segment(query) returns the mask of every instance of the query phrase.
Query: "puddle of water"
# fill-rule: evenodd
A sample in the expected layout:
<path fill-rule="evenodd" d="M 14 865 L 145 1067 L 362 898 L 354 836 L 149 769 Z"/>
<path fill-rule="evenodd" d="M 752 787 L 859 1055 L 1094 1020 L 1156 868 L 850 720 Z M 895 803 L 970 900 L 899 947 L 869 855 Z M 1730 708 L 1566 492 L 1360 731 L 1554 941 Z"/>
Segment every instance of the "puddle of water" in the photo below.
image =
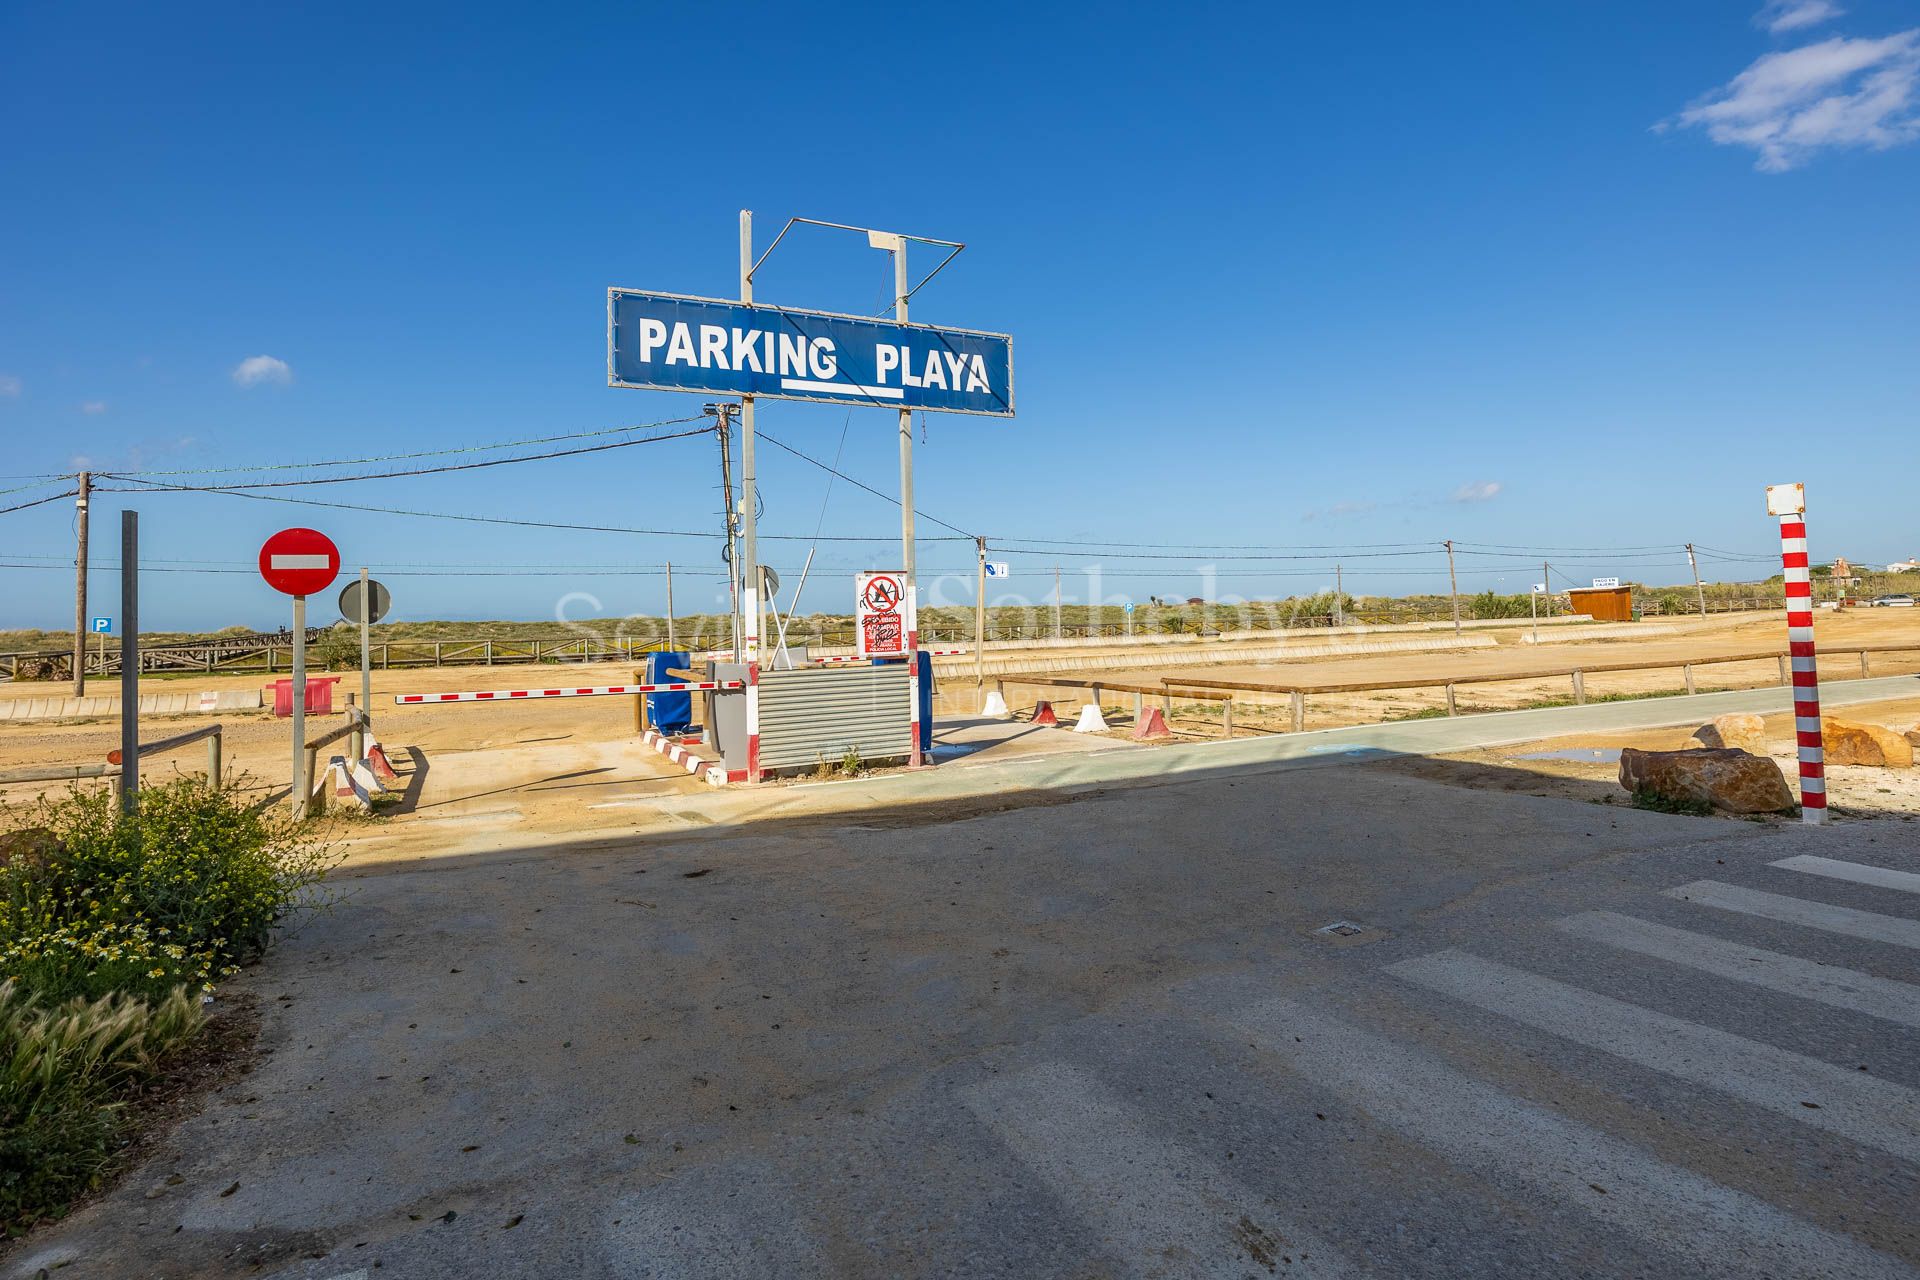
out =
<path fill-rule="evenodd" d="M 1568 748 L 1548 751 L 1519 754 L 1510 758 L 1525 760 L 1560 760 L 1590 763 L 1618 763 L 1621 756 L 1621 748 Z"/>

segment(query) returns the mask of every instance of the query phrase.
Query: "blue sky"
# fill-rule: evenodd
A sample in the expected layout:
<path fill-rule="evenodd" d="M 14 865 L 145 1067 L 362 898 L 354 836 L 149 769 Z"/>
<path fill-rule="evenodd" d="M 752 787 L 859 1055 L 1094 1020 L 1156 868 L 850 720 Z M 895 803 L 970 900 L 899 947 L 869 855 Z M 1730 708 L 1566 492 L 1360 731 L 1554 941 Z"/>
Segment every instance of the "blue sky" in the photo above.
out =
<path fill-rule="evenodd" d="M 1775 549 L 1761 487 L 1805 480 L 1815 553 L 1879 562 L 1920 552 L 1912 486 L 1920 383 L 1914 81 L 1920 73 L 1920 4 L 1738 3 L 1079 6 L 327 6 L 9 6 L 0 17 L 0 118 L 6 122 L 8 197 L 0 203 L 0 397 L 1 489 L 72 470 L 163 471 L 396 454 L 655 422 L 697 414 L 700 397 L 605 387 L 604 290 L 610 284 L 726 297 L 737 290 L 736 211 L 753 208 L 762 245 L 793 214 L 966 240 L 968 251 L 913 300 L 915 318 L 1015 335 L 1019 417 L 929 417 L 917 456 L 918 507 L 1010 546 L 1008 597 L 1044 598 L 1058 563 L 1075 600 L 1098 564 L 1103 596 L 1198 593 L 1270 596 L 1329 586 L 1336 558 L 1358 591 L 1443 590 L 1442 537 L 1483 546 L 1461 562 L 1463 587 L 1526 590 L 1531 547 Z M 682 609 L 714 605 L 724 588 L 712 539 L 519 529 L 166 492 L 138 499 L 149 565 L 144 619 L 155 627 L 277 623 L 285 608 L 245 567 L 273 528 L 311 523 L 393 583 L 397 617 L 551 617 L 564 596 L 572 613 L 658 610 L 669 557 Z M 319 500 L 673 531 L 718 528 L 717 455 L 704 437 L 467 473 L 294 490 Z M 872 314 L 888 303 L 888 262 L 856 236 L 808 230 L 789 237 L 759 277 L 760 300 Z M 71 612 L 71 502 L 0 515 L 0 564 L 0 595 L 0 625 L 63 625 Z M 790 535 L 896 536 L 894 508 L 779 451 L 764 449 L 764 529 Z M 898 486 L 891 412 L 762 402 L 764 429 L 887 493 Z M 845 609 L 854 567 L 892 567 L 898 544 L 823 543 L 803 609 Z M 1678 552 L 1554 551 L 1566 577 L 1685 578 Z M 923 592 L 960 595 L 970 543 L 922 544 Z M 95 558 L 111 563 L 121 493 L 96 500 Z M 802 536 L 768 555 L 791 584 L 809 545 Z M 1078 542 L 1179 543 L 1168 560 Z M 0 495 L 0 507 L 59 490 L 51 485 Z"/>

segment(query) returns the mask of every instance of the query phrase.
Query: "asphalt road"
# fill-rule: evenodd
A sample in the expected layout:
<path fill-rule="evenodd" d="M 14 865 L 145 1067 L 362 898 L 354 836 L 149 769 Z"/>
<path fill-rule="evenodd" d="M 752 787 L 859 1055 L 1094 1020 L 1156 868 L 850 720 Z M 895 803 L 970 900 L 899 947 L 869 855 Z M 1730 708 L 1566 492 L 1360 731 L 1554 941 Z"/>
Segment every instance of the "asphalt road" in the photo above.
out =
<path fill-rule="evenodd" d="M 379 1277 L 1896 1276 L 1920 1269 L 1920 824 L 1882 822 L 1811 830 L 1681 818 L 1427 783 L 1357 766 L 1251 772 L 1241 765 L 1146 786 L 999 795 L 571 847 L 553 845 L 366 870 L 245 982 L 265 999 L 270 1057 L 243 1085 L 216 1098 L 117 1191 L 10 1256 L 9 1275 Z"/>

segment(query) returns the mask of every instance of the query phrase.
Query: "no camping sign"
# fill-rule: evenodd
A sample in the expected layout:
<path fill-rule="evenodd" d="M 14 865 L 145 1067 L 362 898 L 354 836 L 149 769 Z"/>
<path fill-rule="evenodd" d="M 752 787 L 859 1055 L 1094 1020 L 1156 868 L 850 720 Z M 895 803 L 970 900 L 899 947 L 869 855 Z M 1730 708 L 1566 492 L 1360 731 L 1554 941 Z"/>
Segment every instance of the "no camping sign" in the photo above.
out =
<path fill-rule="evenodd" d="M 892 571 L 870 571 L 856 574 L 857 653 L 862 657 L 901 657 L 906 655 L 910 621 L 904 574 Z"/>

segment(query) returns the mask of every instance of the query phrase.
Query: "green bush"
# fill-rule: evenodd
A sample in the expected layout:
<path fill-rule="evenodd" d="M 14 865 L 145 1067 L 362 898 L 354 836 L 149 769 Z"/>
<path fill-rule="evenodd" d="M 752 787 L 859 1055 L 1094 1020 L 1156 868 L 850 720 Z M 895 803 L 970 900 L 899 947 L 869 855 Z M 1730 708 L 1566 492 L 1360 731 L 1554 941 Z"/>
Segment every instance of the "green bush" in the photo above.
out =
<path fill-rule="evenodd" d="M 161 1059 L 190 1039 L 203 1023 L 199 1004 L 181 987 L 156 1002 L 118 994 L 48 1006 L 34 1000 L 16 982 L 0 982 L 0 1229 L 14 1235 L 47 1214 L 60 1212 L 73 1197 L 97 1185 L 113 1161 L 121 1128 L 124 1089 L 154 1072 Z"/>
<path fill-rule="evenodd" d="M 237 790 L 215 790 L 196 778 L 142 788 L 137 813 L 126 815 L 106 790 L 77 791 L 38 803 L 27 820 L 45 836 L 38 856 L 14 858 L 0 873 L 0 978 L 17 978 L 38 997 L 53 1000 L 124 990 L 152 996 L 183 982 L 200 987 L 266 947 L 273 925 L 308 896 L 331 863 L 330 850 L 293 818 L 250 808 Z"/>
<path fill-rule="evenodd" d="M 1468 603 L 1470 616 L 1476 619 L 1499 619 L 1529 617 L 1534 607 L 1530 597 L 1524 594 L 1504 595 L 1489 590 L 1470 597 Z"/>

